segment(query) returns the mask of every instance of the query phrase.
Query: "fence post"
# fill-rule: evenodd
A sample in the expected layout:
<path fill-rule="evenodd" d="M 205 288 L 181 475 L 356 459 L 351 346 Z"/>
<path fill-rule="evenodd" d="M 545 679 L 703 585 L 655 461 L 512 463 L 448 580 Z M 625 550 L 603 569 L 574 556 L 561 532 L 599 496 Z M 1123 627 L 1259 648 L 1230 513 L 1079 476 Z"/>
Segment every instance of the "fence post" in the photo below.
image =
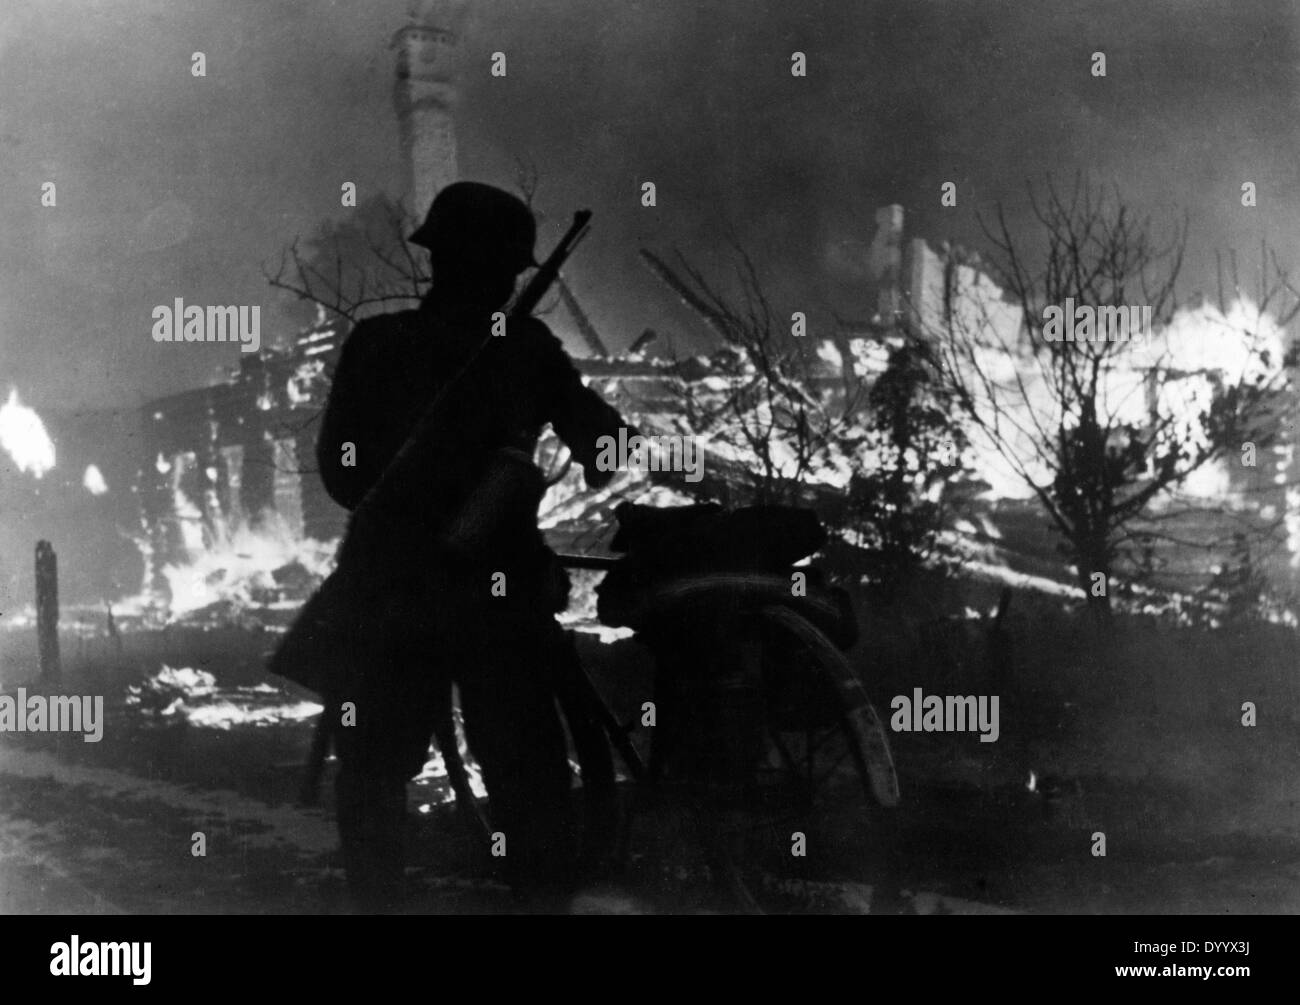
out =
<path fill-rule="evenodd" d="M 35 575 L 39 671 L 42 684 L 57 685 L 61 682 L 61 666 L 58 633 L 58 623 L 59 615 L 57 557 L 50 542 L 42 540 L 36 544 L 35 561 Z"/>

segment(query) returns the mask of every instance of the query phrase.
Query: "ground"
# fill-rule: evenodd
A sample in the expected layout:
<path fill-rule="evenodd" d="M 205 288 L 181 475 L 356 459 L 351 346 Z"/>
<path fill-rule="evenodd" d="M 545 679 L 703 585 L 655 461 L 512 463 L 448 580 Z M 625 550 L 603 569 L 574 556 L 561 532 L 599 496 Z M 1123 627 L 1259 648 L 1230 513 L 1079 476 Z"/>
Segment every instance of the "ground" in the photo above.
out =
<path fill-rule="evenodd" d="M 1294 637 L 1267 627 L 1241 633 L 1173 631 L 1142 623 L 1123 623 L 1102 656 L 1085 656 L 1078 623 L 1049 612 L 1022 608 L 1010 627 L 1016 650 L 1000 654 L 1001 737 L 989 745 L 972 735 L 891 733 L 904 799 L 892 814 L 838 806 L 808 825 L 808 856 L 768 873 L 767 904 L 789 911 L 959 913 L 1018 912 L 1240 914 L 1300 911 L 1300 741 Z M 0 734 L 0 909 L 7 913 L 328 913 L 346 910 L 328 791 L 320 809 L 302 809 L 295 801 L 311 736 L 311 695 L 263 678 L 259 656 L 273 639 L 252 630 L 128 639 L 122 654 L 71 656 L 65 691 L 105 695 L 107 724 L 100 744 L 54 734 Z M 413 913 L 526 911 L 491 879 L 458 825 L 436 759 L 410 789 Z M 893 694 L 986 692 L 979 660 L 935 657 L 909 661 L 880 629 L 855 651 L 883 718 Z M 595 883 L 563 909 L 601 913 L 727 910 L 726 906 L 672 881 L 672 866 L 649 855 L 631 875 Z M 593 671 L 625 704 L 638 698 L 646 670 L 627 641 L 609 648 L 588 637 L 582 651 Z M 961 625 L 956 648 L 977 648 L 983 628 Z M 16 659 L 18 676 L 5 679 L 6 693 L 32 677 Z M 212 674 L 171 676 L 161 673 L 164 664 Z M 1257 725 L 1241 724 L 1246 701 L 1256 704 Z M 888 863 L 901 894 L 884 898 Z M 1098 834 L 1105 834 L 1105 856 L 1095 855 Z M 649 825 L 662 837 L 664 816 Z M 772 833 L 774 847 L 790 837 Z"/>

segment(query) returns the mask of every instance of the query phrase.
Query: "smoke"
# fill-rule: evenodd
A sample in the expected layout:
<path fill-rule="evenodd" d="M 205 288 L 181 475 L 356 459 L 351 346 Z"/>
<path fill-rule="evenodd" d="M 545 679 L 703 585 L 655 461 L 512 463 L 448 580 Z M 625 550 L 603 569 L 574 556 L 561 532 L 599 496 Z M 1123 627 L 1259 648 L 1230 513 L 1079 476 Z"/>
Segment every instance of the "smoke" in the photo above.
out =
<path fill-rule="evenodd" d="M 596 229 L 567 275 L 608 344 L 619 350 L 649 326 L 677 338 L 699 327 L 643 269 L 636 250 L 681 248 L 712 277 L 731 275 L 728 227 L 755 256 L 778 309 L 807 311 L 812 335 L 826 332 L 836 315 L 861 317 L 873 303 L 862 266 L 879 205 L 904 205 L 909 235 L 980 244 L 976 215 L 1002 200 L 1017 228 L 1029 219 L 1024 182 L 1086 171 L 1157 222 L 1186 210 L 1193 216 L 1186 291 L 1213 289 L 1213 249 L 1254 253 L 1262 236 L 1278 247 L 1285 263 L 1300 263 L 1297 15 L 1286 1 L 1080 0 L 971 4 L 930 0 L 669 0 L 624 0 L 612 19 L 608 0 L 476 0 L 463 45 L 462 97 L 456 124 L 462 175 L 513 186 L 517 156 L 538 166 L 544 240 L 579 206 L 596 210 Z M 168 353 L 149 340 L 149 308 L 176 295 L 197 304 L 266 304 L 269 329 L 277 297 L 265 285 L 260 266 L 325 219 L 344 220 L 339 185 L 402 196 L 389 38 L 405 17 L 405 4 L 346 5 L 297 0 L 233 8 L 152 0 L 101 6 L 63 0 L 10 0 L 4 6 L 0 90 L 14 98 L 0 113 L 0 143 L 13 176 L 58 183 L 58 207 L 16 198 L 0 206 L 0 359 L 34 399 L 112 405 L 205 382 L 238 354 L 230 345 L 188 345 Z M 189 55 L 207 51 L 209 78 L 189 78 Z M 641 207 L 639 184 L 657 184 L 657 207 Z M 506 78 L 487 72 L 496 50 L 508 55 Z M 1241 206 L 1240 185 L 1258 185 L 1259 206 Z M 1107 77 L 1090 76 L 1092 52 L 1107 54 Z M 944 181 L 957 183 L 957 207 L 939 205 Z M 790 55 L 807 55 L 808 77 L 791 77 Z"/>

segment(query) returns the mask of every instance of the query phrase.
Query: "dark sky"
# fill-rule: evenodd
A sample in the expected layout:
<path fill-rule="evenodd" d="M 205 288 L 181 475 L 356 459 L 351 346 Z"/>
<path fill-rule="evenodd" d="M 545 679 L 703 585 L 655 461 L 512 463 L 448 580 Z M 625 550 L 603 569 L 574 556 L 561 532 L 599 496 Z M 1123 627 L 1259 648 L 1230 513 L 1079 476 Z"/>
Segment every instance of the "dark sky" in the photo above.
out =
<path fill-rule="evenodd" d="M 637 248 L 683 249 L 711 273 L 730 268 L 721 236 L 732 226 L 768 278 L 778 308 L 808 311 L 815 332 L 832 316 L 869 314 L 863 261 L 877 206 L 894 201 L 907 207 L 909 235 L 975 241 L 974 213 L 1004 199 L 1018 218 L 1026 180 L 1085 171 L 1158 220 L 1191 214 L 1191 253 L 1183 291 L 1209 287 L 1215 246 L 1254 255 L 1263 236 L 1300 272 L 1299 16 L 1291 2 L 1266 0 L 1025 0 L 1015 3 L 909 0 L 471 0 L 458 128 L 462 176 L 511 185 L 517 155 L 538 165 L 548 245 L 571 210 L 587 204 L 596 211 L 596 230 L 568 274 L 610 345 L 621 349 L 648 325 L 687 338 L 691 323 L 637 260 Z M 0 6 L 0 385 L 13 385 L 34 406 L 124 405 L 209 380 L 239 356 L 235 346 L 159 345 L 150 340 L 151 308 L 181 295 L 189 304 L 262 304 L 264 342 L 288 330 L 285 298 L 266 287 L 261 268 L 290 240 L 341 214 L 340 182 L 401 194 L 389 38 L 405 17 L 404 0 L 335 3 L 318 0 L 5 0 Z M 790 76 L 790 53 L 798 48 L 808 56 L 808 78 Z M 940 184 L 958 182 L 958 208 L 939 207 Z M 658 208 L 640 207 L 639 183 L 658 184 Z M 1260 207 L 1241 207 L 1240 184 L 1257 183 Z M 507 52 L 508 77 L 488 75 L 494 50 Z M 58 207 L 39 207 L 40 184 L 58 185 Z M 1088 73 L 1093 50 L 1107 53 L 1107 78 Z M 190 76 L 190 53 L 207 54 L 207 78 Z"/>

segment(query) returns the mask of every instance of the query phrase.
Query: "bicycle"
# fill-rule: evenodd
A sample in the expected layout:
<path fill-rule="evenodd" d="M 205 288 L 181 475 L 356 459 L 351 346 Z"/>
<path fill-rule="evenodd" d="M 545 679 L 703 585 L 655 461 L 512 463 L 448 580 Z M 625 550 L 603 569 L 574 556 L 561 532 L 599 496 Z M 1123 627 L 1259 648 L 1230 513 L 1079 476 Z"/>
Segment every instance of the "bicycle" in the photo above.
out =
<path fill-rule="evenodd" d="M 792 848 L 781 826 L 811 827 L 827 809 L 859 811 L 868 818 L 899 803 L 898 782 L 884 728 L 845 653 L 857 636 L 848 595 L 827 587 L 818 569 L 793 564 L 818 550 L 826 534 L 811 511 L 774 507 L 727 511 L 713 504 L 661 510 L 624 503 L 614 511 L 620 527 L 612 546 L 622 557 L 559 556 L 566 567 L 605 570 L 597 609 L 603 624 L 633 628 L 654 658 L 656 720 L 647 764 L 630 737 L 636 723 L 620 724 L 585 668 L 565 708 L 571 731 L 591 730 L 593 721 L 605 733 L 637 785 L 616 857 L 625 867 L 631 857 L 636 815 L 652 805 L 662 809 L 670 792 L 687 808 L 688 826 L 704 852 L 711 878 L 743 909 L 757 909 L 754 887 L 763 882 L 763 863 Z"/>
<path fill-rule="evenodd" d="M 758 909 L 754 888 L 763 882 L 761 865 L 774 857 L 781 824 L 807 828 L 830 808 L 868 820 L 899 802 L 899 787 L 885 730 L 845 653 L 856 638 L 856 625 L 846 593 L 827 588 L 818 569 L 793 564 L 818 550 L 826 534 L 811 511 L 772 507 L 727 511 L 711 503 L 663 510 L 623 503 L 614 511 L 620 528 L 611 545 L 620 556 L 560 555 L 562 566 L 605 571 L 598 612 L 605 625 L 633 628 L 654 659 L 656 721 L 647 762 L 631 738 L 637 722 L 621 723 L 575 652 L 555 661 L 555 692 L 577 755 L 587 809 L 588 863 L 610 855 L 625 870 L 634 857 L 636 818 L 650 808 L 685 807 L 690 836 L 660 859 L 671 870 L 689 843 L 703 849 L 711 877 L 742 909 Z M 450 682 L 433 730 L 467 835 L 484 852 L 491 844 L 490 812 L 474 798 L 456 740 Z M 329 740 L 324 717 L 316 734 L 303 800 L 314 800 Z M 612 747 L 634 784 L 634 799 L 619 828 Z"/>

